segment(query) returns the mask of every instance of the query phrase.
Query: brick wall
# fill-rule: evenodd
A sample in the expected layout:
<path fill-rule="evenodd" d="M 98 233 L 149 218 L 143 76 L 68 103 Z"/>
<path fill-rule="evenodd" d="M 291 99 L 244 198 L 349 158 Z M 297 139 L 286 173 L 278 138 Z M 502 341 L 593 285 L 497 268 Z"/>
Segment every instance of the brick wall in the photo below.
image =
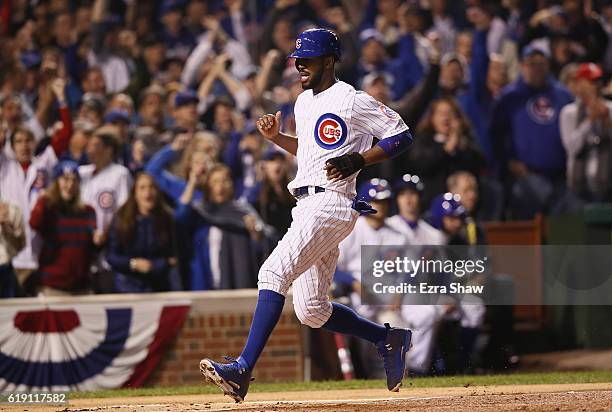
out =
<path fill-rule="evenodd" d="M 207 356 L 220 361 L 222 355 L 237 357 L 241 351 L 247 337 L 256 301 L 256 291 L 229 291 L 227 292 L 206 292 L 193 300 L 192 308 L 180 333 L 175 339 L 153 374 L 149 378 L 146 384 L 151 386 L 158 385 L 196 384 L 204 382 L 198 368 L 200 359 Z M 303 348 L 300 325 L 292 311 L 289 299 L 281 318 L 260 358 L 254 375 L 258 382 L 281 381 L 303 381 Z"/>

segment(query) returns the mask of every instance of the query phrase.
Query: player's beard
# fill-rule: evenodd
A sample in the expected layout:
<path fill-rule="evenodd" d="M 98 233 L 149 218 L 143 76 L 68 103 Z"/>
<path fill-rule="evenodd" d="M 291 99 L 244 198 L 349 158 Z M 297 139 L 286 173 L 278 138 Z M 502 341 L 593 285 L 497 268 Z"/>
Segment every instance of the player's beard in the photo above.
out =
<path fill-rule="evenodd" d="M 317 88 L 316 87 L 322 82 L 323 72 L 321 71 L 317 71 L 319 72 L 309 74 L 309 79 L 305 83 L 301 83 L 304 90 Z"/>

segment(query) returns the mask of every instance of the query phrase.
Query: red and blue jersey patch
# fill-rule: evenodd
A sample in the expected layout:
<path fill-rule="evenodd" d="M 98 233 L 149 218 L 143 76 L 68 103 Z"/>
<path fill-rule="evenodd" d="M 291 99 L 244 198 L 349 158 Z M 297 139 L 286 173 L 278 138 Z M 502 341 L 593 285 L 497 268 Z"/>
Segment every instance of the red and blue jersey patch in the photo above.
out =
<path fill-rule="evenodd" d="M 552 123 L 556 118 L 556 110 L 553 104 L 548 97 L 544 96 L 538 96 L 528 100 L 527 105 L 527 112 L 531 119 L 536 123 L 544 125 Z"/>
<path fill-rule="evenodd" d="M 103 210 L 107 210 L 115 208 L 115 191 L 112 189 L 104 189 L 99 191 L 97 196 L 97 200 L 98 204 Z"/>
<path fill-rule="evenodd" d="M 335 114 L 331 113 L 326 113 L 321 115 L 315 124 L 314 135 L 316 143 L 323 149 L 330 150 L 340 147 L 346 140 L 348 133 L 348 129 L 344 120 Z"/>

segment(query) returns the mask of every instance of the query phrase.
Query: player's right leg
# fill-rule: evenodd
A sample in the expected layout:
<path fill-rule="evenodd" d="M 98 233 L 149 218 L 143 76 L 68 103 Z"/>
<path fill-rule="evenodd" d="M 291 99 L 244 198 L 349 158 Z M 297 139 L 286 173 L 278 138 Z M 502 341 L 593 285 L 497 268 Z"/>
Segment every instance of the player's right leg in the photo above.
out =
<path fill-rule="evenodd" d="M 200 370 L 207 378 L 238 402 L 242 401 L 246 395 L 251 377 L 251 373 L 273 329 L 280 317 L 288 290 L 295 279 L 318 261 L 329 250 L 337 249 L 339 242 L 350 233 L 354 225 L 355 217 L 350 208 L 351 200 L 335 192 L 323 192 L 302 199 L 292 211 L 293 221 L 289 230 L 259 270 L 259 296 L 247 342 L 243 351 L 237 359 L 229 359 L 230 363 L 219 363 L 209 359 L 203 359 L 200 363 Z M 293 294 L 309 295 L 310 291 L 305 291 L 294 287 Z"/>

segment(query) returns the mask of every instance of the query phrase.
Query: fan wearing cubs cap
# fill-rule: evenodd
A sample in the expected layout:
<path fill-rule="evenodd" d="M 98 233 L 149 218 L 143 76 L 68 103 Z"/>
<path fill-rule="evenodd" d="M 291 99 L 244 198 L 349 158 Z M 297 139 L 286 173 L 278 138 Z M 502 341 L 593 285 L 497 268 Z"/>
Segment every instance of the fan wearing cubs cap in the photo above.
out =
<path fill-rule="evenodd" d="M 442 233 L 421 218 L 421 211 L 420 207 L 422 194 L 424 189 L 424 185 L 419 176 L 412 174 L 405 174 L 394 183 L 395 200 L 397 205 L 398 213 L 388 219 L 388 224 L 403 234 L 406 238 L 407 243 L 413 245 L 439 245 L 444 244 L 444 237 Z"/>
<path fill-rule="evenodd" d="M 28 280 L 26 289 L 49 296 L 59 296 L 91 293 L 91 287 L 89 270 L 94 258 L 94 251 L 93 239 L 96 226 L 96 217 L 94 209 L 88 205 L 83 204 L 80 197 L 80 177 L 77 162 L 66 160 L 58 163 L 53 170 L 53 181 L 44 194 L 38 200 L 30 216 L 30 225 L 39 235 L 42 240 L 42 247 L 39 257 L 39 268 Z"/>
<path fill-rule="evenodd" d="M 562 141 L 567 154 L 567 171 L 568 185 L 583 201 L 590 202 L 612 200 L 612 177 L 609 171 L 610 140 L 612 136 L 612 102 L 602 98 L 603 72 L 599 66 L 594 63 L 583 63 L 578 66 L 575 76 L 576 101 L 564 107 L 560 115 L 560 129 Z"/>
<path fill-rule="evenodd" d="M 377 347 L 387 378 L 387 389 L 397 392 L 402 384 L 411 337 L 410 330 L 373 323 L 344 305 L 329 301 L 328 290 L 332 282 L 339 251 L 338 245 L 351 233 L 359 215 L 376 212 L 366 201 L 356 198 L 356 177 L 362 168 L 396 157 L 406 151 L 412 142 L 412 137 L 405 123 L 397 113 L 367 94 L 336 78 L 335 67 L 341 56 L 341 46 L 336 34 L 328 29 L 316 28 L 303 31 L 295 40 L 295 49 L 288 57 L 293 59 L 303 91 L 296 100 L 294 108 L 297 137 L 281 133 L 281 112 L 263 115 L 255 124 L 263 137 L 297 157 L 298 170 L 295 178 L 287 187 L 298 202 L 292 211 L 293 222 L 285 235 L 260 268 L 258 276 L 259 297 L 246 345 L 237 359 L 230 358 L 226 364 L 203 358 L 199 369 L 207 378 L 239 403 L 245 399 L 255 365 L 281 314 L 287 292 L 292 286 L 294 310 L 300 322 L 313 328 L 320 328 L 365 339 Z"/>

